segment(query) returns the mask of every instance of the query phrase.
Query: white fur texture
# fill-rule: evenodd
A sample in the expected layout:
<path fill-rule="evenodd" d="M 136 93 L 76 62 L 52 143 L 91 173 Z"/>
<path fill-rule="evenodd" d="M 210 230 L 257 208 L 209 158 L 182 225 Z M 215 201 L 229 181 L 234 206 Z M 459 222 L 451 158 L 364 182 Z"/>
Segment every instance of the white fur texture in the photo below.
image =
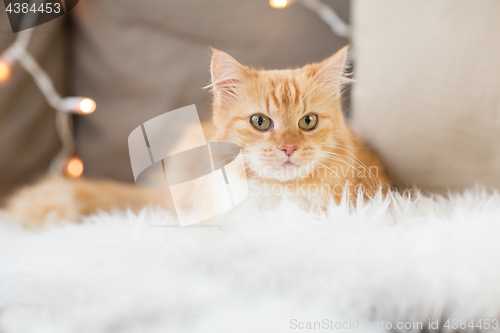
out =
<path fill-rule="evenodd" d="M 333 206 L 322 216 L 305 213 L 286 201 L 276 209 L 262 211 L 246 206 L 221 219 L 225 227 L 172 228 L 176 220 L 164 211 L 149 209 L 138 215 L 122 212 L 93 216 L 84 223 L 51 227 L 37 232 L 26 231 L 9 222 L 5 217 L 0 220 L 0 314 L 0 333 L 12 333 L 191 332 L 243 332 L 332 331 L 336 329 L 291 329 L 291 319 L 304 323 L 331 320 L 337 324 L 359 319 L 375 322 L 422 322 L 425 329 L 430 319 L 444 323 L 447 318 L 472 320 L 499 318 L 500 309 L 500 194 L 474 189 L 461 194 L 454 194 L 447 197 L 428 197 L 415 193 L 410 197 L 393 194 L 386 200 L 378 198 L 351 211 L 345 205 Z"/>

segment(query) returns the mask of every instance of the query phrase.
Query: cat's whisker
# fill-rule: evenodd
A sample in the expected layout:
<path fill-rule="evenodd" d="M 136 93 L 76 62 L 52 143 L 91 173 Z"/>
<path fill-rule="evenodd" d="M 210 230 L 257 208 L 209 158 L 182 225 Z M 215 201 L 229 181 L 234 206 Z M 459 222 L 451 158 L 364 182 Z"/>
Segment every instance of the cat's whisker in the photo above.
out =
<path fill-rule="evenodd" d="M 360 170 L 360 168 L 350 163 L 343 158 L 344 156 L 337 154 L 329 152 L 325 152 L 322 156 L 322 157 L 335 161 L 341 162 L 345 164 L 349 167 L 351 168 L 358 173 L 358 174 L 363 175 L 363 172 L 361 171 L 365 168 L 361 166 L 362 170 Z"/>
<path fill-rule="evenodd" d="M 325 168 L 336 175 L 337 177 L 343 181 L 345 182 L 343 183 L 348 183 L 348 180 L 347 180 L 343 177 L 338 174 L 338 173 L 334 171 L 329 167 L 325 164 L 321 162 L 319 162 L 322 167 Z"/>
<path fill-rule="evenodd" d="M 354 172 L 356 172 L 359 176 L 363 178 L 366 184 L 366 185 L 370 186 L 371 189 L 374 190 L 374 188 L 361 170 L 355 166 L 346 161 L 342 158 L 340 158 L 338 154 L 333 153 L 329 152 L 325 152 L 325 155 L 322 156 L 326 158 L 334 161 L 341 162 L 352 168 Z M 327 155 L 329 154 L 335 154 L 333 155 Z"/>
<path fill-rule="evenodd" d="M 333 145 L 329 147 L 331 147 L 336 149 L 340 149 L 348 153 L 353 156 L 352 157 L 351 160 L 355 161 L 361 165 L 365 171 L 367 171 L 372 179 L 376 179 L 375 175 L 371 172 L 371 169 L 366 166 L 360 159 L 351 152 L 344 148 L 337 145 Z M 348 157 L 344 155 L 346 158 L 350 158 Z"/>
<path fill-rule="evenodd" d="M 358 167 L 353 164 L 352 164 L 347 161 L 346 160 L 344 155 L 340 155 L 335 153 L 327 152 L 325 152 L 322 156 L 333 160 L 341 162 L 345 164 L 353 169 L 358 172 L 361 173 L 362 170 L 368 171 L 369 170 L 362 166 L 361 165 Z M 361 171 L 360 169 L 361 167 Z"/>

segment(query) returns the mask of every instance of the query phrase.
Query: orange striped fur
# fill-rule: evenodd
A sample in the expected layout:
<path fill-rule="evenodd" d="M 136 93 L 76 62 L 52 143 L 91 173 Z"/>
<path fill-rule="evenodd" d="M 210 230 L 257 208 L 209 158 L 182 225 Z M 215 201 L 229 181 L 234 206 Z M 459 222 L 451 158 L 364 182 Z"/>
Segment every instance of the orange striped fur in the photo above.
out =
<path fill-rule="evenodd" d="M 323 207 L 331 199 L 339 202 L 344 193 L 355 199 L 360 188 L 365 197 L 373 196 L 379 188 L 385 189 L 388 184 L 379 159 L 367 149 L 346 123 L 341 108 L 342 88 L 346 80 L 343 74 L 347 52 L 347 46 L 323 62 L 295 69 L 265 71 L 252 69 L 242 65 L 225 53 L 214 50 L 212 63 L 213 113 L 213 122 L 216 127 L 214 141 L 224 141 L 236 143 L 242 147 L 246 169 L 242 169 L 253 185 L 257 184 L 261 190 L 281 188 L 307 206 L 316 203 Z M 22 189 L 9 199 L 3 212 L 15 217 L 27 226 L 38 226 L 46 223 L 67 220 L 79 221 L 83 216 L 92 214 L 100 210 L 122 209 L 127 207 L 137 210 L 149 205 L 160 205 L 172 210 L 171 202 L 163 197 L 161 191 L 140 189 L 135 185 L 128 185 L 115 182 L 84 179 L 59 179 L 44 179 L 36 184 Z M 273 120 L 273 128 L 264 132 L 256 130 L 249 121 L 253 114 L 262 114 Z M 306 114 L 316 114 L 319 120 L 315 129 L 306 132 L 298 127 L 298 120 Z M 290 157 L 279 147 L 296 147 Z M 265 192 L 259 196 L 266 198 Z"/>
<path fill-rule="evenodd" d="M 348 81 L 343 74 L 347 55 L 347 46 L 323 62 L 308 65 L 297 69 L 275 70 L 256 70 L 242 65 L 228 55 L 218 50 L 213 50 L 212 71 L 212 88 L 214 93 L 213 110 L 213 122 L 217 128 L 215 140 L 238 143 L 243 149 L 248 177 L 265 185 L 283 187 L 293 194 L 304 195 L 304 189 L 308 189 L 305 194 L 310 201 L 325 204 L 331 197 L 339 203 L 345 188 L 349 189 L 348 195 L 355 198 L 359 189 L 367 196 L 372 196 L 379 189 L 385 190 L 388 185 L 382 166 L 378 158 L 368 150 L 347 124 L 342 112 L 341 96 L 344 84 Z M 272 129 L 264 132 L 255 129 L 250 122 L 250 117 L 255 114 L 262 114 L 271 118 L 274 124 Z M 299 129 L 298 122 L 301 117 L 311 113 L 316 114 L 319 120 L 316 128 L 310 131 Z M 289 158 L 280 147 L 288 145 L 297 146 L 290 159 L 293 165 L 284 165 Z M 322 191 L 316 191 L 317 195 L 312 192 L 319 187 Z"/>

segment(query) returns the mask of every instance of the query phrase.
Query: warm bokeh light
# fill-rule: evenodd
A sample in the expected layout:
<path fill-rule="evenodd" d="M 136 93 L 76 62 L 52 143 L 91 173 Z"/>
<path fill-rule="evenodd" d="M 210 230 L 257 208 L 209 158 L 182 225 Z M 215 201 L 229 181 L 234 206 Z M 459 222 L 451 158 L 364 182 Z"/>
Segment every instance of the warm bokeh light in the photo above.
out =
<path fill-rule="evenodd" d="M 287 6 L 288 2 L 288 0 L 270 0 L 270 5 L 274 8 L 283 8 Z"/>
<path fill-rule="evenodd" d="M 94 100 L 90 98 L 86 97 L 67 97 L 63 99 L 62 98 L 60 110 L 64 112 L 74 113 L 79 114 L 90 114 L 94 112 L 96 108 L 96 104 Z"/>
<path fill-rule="evenodd" d="M 67 168 L 67 175 L 73 178 L 77 178 L 81 176 L 83 172 L 83 164 L 81 160 L 77 157 L 72 157 L 68 163 Z"/>
<path fill-rule="evenodd" d="M 79 104 L 79 108 L 82 113 L 87 114 L 94 112 L 96 108 L 96 104 L 92 99 L 88 98 L 84 98 Z"/>
<path fill-rule="evenodd" d="M 7 80 L 10 74 L 10 67 L 6 64 L 4 62 L 0 62 L 0 81 L 4 81 Z"/>

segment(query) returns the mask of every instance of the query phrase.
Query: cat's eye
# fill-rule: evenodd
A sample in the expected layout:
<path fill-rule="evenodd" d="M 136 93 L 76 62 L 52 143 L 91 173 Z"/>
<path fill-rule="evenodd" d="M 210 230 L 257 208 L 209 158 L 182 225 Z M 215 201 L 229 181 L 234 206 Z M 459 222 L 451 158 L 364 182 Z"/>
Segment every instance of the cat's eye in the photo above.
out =
<path fill-rule="evenodd" d="M 318 116 L 314 114 L 308 114 L 301 118 L 298 123 L 299 127 L 304 130 L 309 131 L 313 129 L 317 126 L 318 120 Z"/>
<path fill-rule="evenodd" d="M 264 115 L 260 114 L 256 114 L 252 116 L 251 115 L 250 121 L 251 123 L 257 130 L 264 131 L 268 130 L 271 126 L 272 124 L 272 120 L 268 117 Z"/>

